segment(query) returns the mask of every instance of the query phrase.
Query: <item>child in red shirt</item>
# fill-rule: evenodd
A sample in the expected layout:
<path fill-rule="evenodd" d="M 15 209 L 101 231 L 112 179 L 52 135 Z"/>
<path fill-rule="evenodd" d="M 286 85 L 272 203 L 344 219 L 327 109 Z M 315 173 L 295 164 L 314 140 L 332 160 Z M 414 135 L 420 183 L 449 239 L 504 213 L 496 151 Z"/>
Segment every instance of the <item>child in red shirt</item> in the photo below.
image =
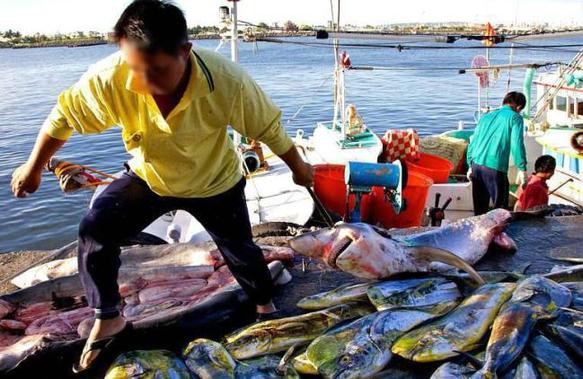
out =
<path fill-rule="evenodd" d="M 548 204 L 548 186 L 545 182 L 553 176 L 556 165 L 555 159 L 551 156 L 547 155 L 543 155 L 536 160 L 535 165 L 535 173 L 529 177 L 525 188 L 519 188 L 517 195 L 518 195 L 518 200 L 515 207 L 515 211 L 521 211 L 528 210 L 535 207 Z"/>

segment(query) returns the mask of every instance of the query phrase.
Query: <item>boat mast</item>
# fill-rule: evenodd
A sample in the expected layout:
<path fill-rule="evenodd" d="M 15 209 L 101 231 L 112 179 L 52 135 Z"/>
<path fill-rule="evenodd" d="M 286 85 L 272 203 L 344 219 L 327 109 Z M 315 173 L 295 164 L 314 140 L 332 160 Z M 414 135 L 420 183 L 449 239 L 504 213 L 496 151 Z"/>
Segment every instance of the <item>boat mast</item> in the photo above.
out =
<path fill-rule="evenodd" d="M 231 58 L 233 62 L 238 63 L 239 59 L 238 44 L 238 24 L 237 26 L 238 21 L 237 14 L 237 2 L 240 0 L 227 0 L 233 3 L 231 9 L 232 26 L 231 31 Z"/>
<path fill-rule="evenodd" d="M 237 8 L 237 4 L 239 0 L 227 0 L 232 3 L 230 13 L 231 11 L 231 60 L 236 63 L 240 62 L 239 61 L 238 38 L 238 27 Z M 239 146 L 241 143 L 241 135 L 233 130 L 233 138 L 235 146 Z"/>
<path fill-rule="evenodd" d="M 342 138 L 345 136 L 345 122 L 344 118 L 345 100 L 344 70 L 339 59 L 339 41 L 337 36 L 336 36 L 333 44 L 335 61 L 334 76 L 334 109 L 333 128 L 337 128 L 338 119 L 338 115 L 340 115 Z M 336 20 L 334 18 L 333 5 L 331 0 L 332 16 L 332 24 L 336 21 L 335 30 L 337 35 L 339 34 L 340 14 L 340 6 L 341 0 L 337 0 L 337 9 Z"/>

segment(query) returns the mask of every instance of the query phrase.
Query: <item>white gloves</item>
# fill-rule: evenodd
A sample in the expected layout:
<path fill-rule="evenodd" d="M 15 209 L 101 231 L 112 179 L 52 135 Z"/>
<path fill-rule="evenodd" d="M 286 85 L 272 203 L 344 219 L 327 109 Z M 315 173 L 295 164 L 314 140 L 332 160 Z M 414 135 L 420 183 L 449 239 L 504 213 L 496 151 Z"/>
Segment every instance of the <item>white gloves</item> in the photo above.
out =
<path fill-rule="evenodd" d="M 525 171 L 519 171 L 517 178 L 517 183 L 520 187 L 525 188 L 528 182 L 528 173 Z"/>
<path fill-rule="evenodd" d="M 468 181 L 471 181 L 471 177 L 472 171 L 471 167 L 469 168 L 468 168 L 466 176 L 467 176 Z"/>

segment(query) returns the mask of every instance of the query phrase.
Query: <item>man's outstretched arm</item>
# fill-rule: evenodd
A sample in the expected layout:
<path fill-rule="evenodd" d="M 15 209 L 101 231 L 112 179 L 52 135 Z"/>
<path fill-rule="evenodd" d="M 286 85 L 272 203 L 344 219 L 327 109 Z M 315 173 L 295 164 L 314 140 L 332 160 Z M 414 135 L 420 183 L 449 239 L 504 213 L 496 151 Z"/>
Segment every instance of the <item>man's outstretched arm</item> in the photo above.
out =
<path fill-rule="evenodd" d="M 43 130 L 41 130 L 38 135 L 32 151 L 29 156 L 28 161 L 16 169 L 13 174 L 11 183 L 12 191 L 16 197 L 24 197 L 28 194 L 35 192 L 40 187 L 42 172 L 44 167 L 54 154 L 63 146 L 66 141 L 52 137 Z"/>

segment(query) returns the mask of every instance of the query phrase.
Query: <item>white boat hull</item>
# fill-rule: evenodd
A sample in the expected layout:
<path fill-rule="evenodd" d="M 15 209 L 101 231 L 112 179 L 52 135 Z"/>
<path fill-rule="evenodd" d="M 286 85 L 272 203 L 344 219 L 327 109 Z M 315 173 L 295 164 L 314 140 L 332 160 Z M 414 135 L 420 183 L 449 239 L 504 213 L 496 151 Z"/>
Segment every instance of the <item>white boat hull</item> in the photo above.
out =
<path fill-rule="evenodd" d="M 382 152 L 383 145 L 379 137 L 375 135 L 374 143 L 368 146 L 344 148 L 341 146 L 342 134 L 339 130 L 333 130 L 320 123 L 316 127 L 313 135 L 310 141 L 310 145 L 313 149 L 313 159 L 312 163 L 345 164 L 350 161 L 369 162 L 377 162 L 379 156 Z"/>

